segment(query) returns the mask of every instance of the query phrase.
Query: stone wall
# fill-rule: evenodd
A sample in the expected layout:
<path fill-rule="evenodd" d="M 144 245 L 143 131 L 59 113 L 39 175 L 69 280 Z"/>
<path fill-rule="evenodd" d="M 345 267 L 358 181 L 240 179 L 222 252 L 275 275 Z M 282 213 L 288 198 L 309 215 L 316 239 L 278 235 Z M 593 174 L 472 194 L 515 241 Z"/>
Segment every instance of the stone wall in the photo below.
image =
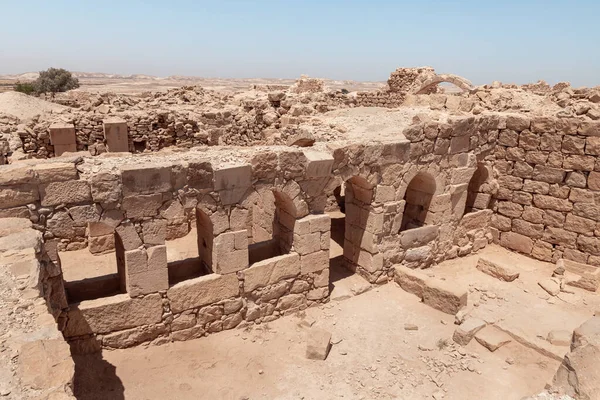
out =
<path fill-rule="evenodd" d="M 68 346 L 57 327 L 64 326 L 63 313 L 67 310 L 67 305 L 60 268 L 52 262 L 44 248 L 42 236 L 39 231 L 32 229 L 32 224 L 28 219 L 16 218 L 5 218 L 0 220 L 0 285 L 2 289 L 2 298 L 0 302 L 2 313 L 2 328 L 3 340 L 0 346 L 0 372 L 4 378 L 2 382 L 2 395 L 22 399 L 43 399 L 50 398 L 75 399 L 72 395 L 75 367 Z"/>
<path fill-rule="evenodd" d="M 494 167 L 498 177 L 499 189 L 495 197 L 493 223 L 500 245 L 545 261 L 555 261 L 562 258 L 600 266 L 600 232 L 597 227 L 600 216 L 597 197 L 600 186 L 600 164 L 597 159 L 600 154 L 600 123 L 583 121 L 571 118 L 533 117 L 512 115 L 506 118 L 506 128 L 499 130 L 498 143 L 494 155 Z"/>
<path fill-rule="evenodd" d="M 56 255 L 56 264 L 60 266 L 60 252 L 88 248 L 93 254 L 114 251 L 119 293 L 74 302 L 58 316 L 61 330 L 76 352 L 96 351 L 101 347 L 125 347 L 148 341 L 184 340 L 250 323 L 260 323 L 328 300 L 329 291 L 329 264 L 330 218 L 323 212 L 338 185 L 346 184 L 344 264 L 373 283 L 383 283 L 393 278 L 393 265 L 402 264 L 417 269 L 482 248 L 490 241 L 489 222 L 492 212 L 485 209 L 464 215 L 471 179 L 478 166 L 493 150 L 502 119 L 495 115 L 418 123 L 403 130 L 405 138 L 382 142 L 320 144 L 310 149 L 291 147 L 220 148 L 160 156 L 62 157 L 35 163 L 27 161 L 0 167 L 0 216 L 29 218 L 44 237 L 46 252 Z M 195 224 L 198 237 L 199 273 L 184 280 L 170 281 L 166 253 L 167 240 L 185 236 Z M 415 213 L 415 207 L 404 207 L 413 201 L 407 190 L 416 187 L 430 197 L 412 219 L 412 225 L 401 226 L 405 213 Z M 420 186 L 428 180 L 427 191 Z"/>

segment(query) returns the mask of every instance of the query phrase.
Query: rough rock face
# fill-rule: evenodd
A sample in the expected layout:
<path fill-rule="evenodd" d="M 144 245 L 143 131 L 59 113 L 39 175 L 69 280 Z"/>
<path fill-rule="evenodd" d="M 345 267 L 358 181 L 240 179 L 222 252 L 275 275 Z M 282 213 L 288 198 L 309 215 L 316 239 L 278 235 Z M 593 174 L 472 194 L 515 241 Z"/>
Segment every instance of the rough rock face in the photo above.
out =
<path fill-rule="evenodd" d="M 553 385 L 561 394 L 565 394 L 581 400 L 589 400 L 600 399 L 600 364 L 598 361 L 600 358 L 600 317 L 594 317 L 587 321 L 574 331 L 571 344 L 571 350 L 565 357 L 554 378 Z"/>
<path fill-rule="evenodd" d="M 388 80 L 388 84 L 390 91 L 395 92 L 415 93 L 426 81 L 436 76 L 435 70 L 431 67 L 420 67 L 418 68 L 399 68 L 392 72 Z M 437 87 L 433 87 L 427 94 L 433 93 L 437 93 Z"/>

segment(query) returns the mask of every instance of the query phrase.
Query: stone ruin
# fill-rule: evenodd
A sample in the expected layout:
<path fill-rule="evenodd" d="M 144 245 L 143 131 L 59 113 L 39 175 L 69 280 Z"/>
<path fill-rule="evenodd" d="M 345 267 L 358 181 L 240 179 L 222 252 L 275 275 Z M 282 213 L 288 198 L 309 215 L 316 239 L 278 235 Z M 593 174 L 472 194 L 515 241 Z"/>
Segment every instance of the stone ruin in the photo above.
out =
<path fill-rule="evenodd" d="M 39 298 L 35 312 L 44 333 L 21 348 L 23 382 L 31 388 L 69 394 L 73 368 L 69 353 L 76 354 L 198 338 L 224 330 L 267 322 L 329 301 L 329 245 L 334 234 L 329 211 L 343 212 L 343 265 L 374 285 L 395 281 L 429 305 L 450 314 L 458 314 L 467 304 L 467 293 L 447 282 L 421 276 L 419 270 L 479 251 L 491 243 L 548 262 L 575 262 L 584 265 L 578 272 L 597 290 L 596 270 L 600 265 L 600 214 L 596 196 L 600 189 L 600 122 L 582 116 L 562 117 L 514 112 L 448 113 L 435 119 L 418 114 L 392 137 L 344 138 L 340 131 L 337 136 L 317 136 L 309 147 L 277 143 L 248 146 L 227 146 L 222 137 L 191 122 L 187 124 L 165 119 L 177 148 L 179 138 L 195 138 L 205 146 L 188 146 L 179 151 L 135 154 L 136 135 L 126 118 L 101 116 L 92 129 L 71 123 L 42 122 L 49 129 L 43 140 L 47 159 L 15 159 L 0 168 L 0 259 L 15 276 L 28 276 L 25 286 Z M 452 79 L 425 68 L 409 86 L 400 69 L 390 77 L 390 89 L 430 93 L 435 82 Z M 111 268 L 103 275 L 88 274 L 86 260 L 73 261 L 68 254 L 84 250 L 92 260 L 95 255 L 106 255 Z M 193 236 L 193 257 L 172 260 L 168 254 L 172 241 Z M 36 382 L 30 361 L 42 359 L 60 367 L 45 382 Z M 235 110 L 201 114 L 218 130 L 224 120 L 239 121 Z M 279 91 L 267 93 L 269 107 L 282 108 L 287 96 Z M 302 105 L 291 104 L 277 122 L 279 131 Z M 105 150 L 98 156 L 76 151 L 88 147 L 92 136 Z M 166 138 L 144 131 L 146 143 L 162 142 Z M 16 129 L 36 133 L 40 120 Z M 42 361 L 38 368 L 51 368 Z"/>

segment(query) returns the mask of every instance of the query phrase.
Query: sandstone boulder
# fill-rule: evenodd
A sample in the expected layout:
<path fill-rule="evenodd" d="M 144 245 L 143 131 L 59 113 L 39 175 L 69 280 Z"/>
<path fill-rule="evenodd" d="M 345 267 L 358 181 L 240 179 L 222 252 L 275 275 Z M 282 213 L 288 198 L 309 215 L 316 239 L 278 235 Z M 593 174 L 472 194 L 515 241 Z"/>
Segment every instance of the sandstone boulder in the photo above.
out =
<path fill-rule="evenodd" d="M 566 355 L 553 380 L 553 387 L 561 393 L 580 399 L 590 400 L 595 399 L 600 399 L 600 363 L 598 362 L 600 355 L 600 317 L 593 317 L 576 329 L 573 333 L 571 345 L 571 351 Z"/>

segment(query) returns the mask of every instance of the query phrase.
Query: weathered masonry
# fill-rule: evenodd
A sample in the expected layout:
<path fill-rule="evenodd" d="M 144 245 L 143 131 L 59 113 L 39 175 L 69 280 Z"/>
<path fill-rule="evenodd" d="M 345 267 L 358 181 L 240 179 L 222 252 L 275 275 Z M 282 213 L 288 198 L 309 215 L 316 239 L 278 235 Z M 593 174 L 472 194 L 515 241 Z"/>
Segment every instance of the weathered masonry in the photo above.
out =
<path fill-rule="evenodd" d="M 61 157 L 31 164 L 27 161 L 0 167 L 0 217 L 29 218 L 44 237 L 44 250 L 56 271 L 76 268 L 84 272 L 87 265 L 60 265 L 70 250 L 84 250 L 109 257 L 112 269 L 110 274 L 66 281 L 59 272 L 48 284 L 49 302 L 62 333 L 76 351 L 126 347 L 149 341 L 184 340 L 250 323 L 261 323 L 329 300 L 329 254 L 332 226 L 328 212 L 334 209 L 344 213 L 342 241 L 344 265 L 374 284 L 386 283 L 394 277 L 394 266 L 421 268 L 481 249 L 493 240 L 506 247 L 548 260 L 558 257 L 596 264 L 596 213 L 593 199 L 599 125 L 570 120 L 486 113 L 476 117 L 452 117 L 444 121 L 418 122 L 406 128 L 396 139 L 365 142 L 318 142 L 310 148 L 280 146 L 244 148 L 215 147 L 174 154 Z M 173 263 L 168 257 L 171 241 L 194 235 L 193 257 Z"/>
<path fill-rule="evenodd" d="M 80 352 L 104 347 L 124 347 L 155 339 L 183 340 L 234 327 L 243 322 L 265 321 L 327 300 L 329 292 L 329 268 L 330 218 L 325 212 L 337 188 L 344 186 L 345 228 L 343 245 L 345 265 L 373 283 L 386 283 L 393 275 L 393 264 L 422 267 L 481 248 L 492 238 L 487 230 L 491 210 L 483 210 L 464 216 L 470 181 L 485 152 L 493 148 L 494 135 L 485 135 L 481 143 L 470 138 L 482 125 L 498 128 L 501 119 L 494 117 L 484 122 L 473 118 L 445 124 L 416 125 L 405 131 L 406 139 L 380 143 L 318 146 L 307 149 L 280 147 L 237 149 L 234 157 L 224 157 L 233 150 L 224 148 L 172 156 L 130 157 L 84 159 L 60 158 L 36 164 L 24 163 L 3 167 L 1 186 L 2 216 L 29 217 L 45 238 L 45 251 L 59 268 L 61 251 L 88 248 L 92 254 L 114 252 L 114 274 L 71 282 L 53 281 L 53 305 L 64 337 Z M 188 235 L 193 229 L 197 235 L 197 258 L 179 271 L 167 261 L 168 240 Z"/>

